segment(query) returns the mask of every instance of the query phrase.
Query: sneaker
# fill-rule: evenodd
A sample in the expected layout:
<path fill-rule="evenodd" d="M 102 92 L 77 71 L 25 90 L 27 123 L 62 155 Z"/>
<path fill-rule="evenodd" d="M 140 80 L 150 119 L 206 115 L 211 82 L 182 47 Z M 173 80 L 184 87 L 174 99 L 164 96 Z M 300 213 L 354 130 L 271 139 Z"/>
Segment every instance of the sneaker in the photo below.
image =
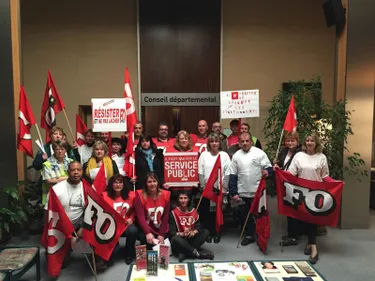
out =
<path fill-rule="evenodd" d="M 179 262 L 183 262 L 186 258 L 187 260 L 187 255 L 183 254 L 184 253 L 179 253 L 178 258 Z"/>
<path fill-rule="evenodd" d="M 248 245 L 255 242 L 255 238 L 251 236 L 247 236 L 249 237 L 245 237 L 241 242 L 241 245 L 244 246 Z"/>
<path fill-rule="evenodd" d="M 199 254 L 199 259 L 204 259 L 213 260 L 214 258 L 214 256 L 212 252 L 206 251 L 200 251 Z"/>
<path fill-rule="evenodd" d="M 207 243 L 211 243 L 212 241 L 212 237 L 210 236 L 208 236 L 206 240 Z"/>

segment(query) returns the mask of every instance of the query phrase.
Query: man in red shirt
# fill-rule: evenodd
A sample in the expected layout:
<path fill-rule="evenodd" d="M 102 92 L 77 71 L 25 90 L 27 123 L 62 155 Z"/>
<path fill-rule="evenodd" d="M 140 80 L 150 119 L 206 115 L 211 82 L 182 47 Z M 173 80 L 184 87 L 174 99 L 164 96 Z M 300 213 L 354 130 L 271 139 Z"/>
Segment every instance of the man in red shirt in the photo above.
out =
<path fill-rule="evenodd" d="M 208 126 L 206 121 L 204 120 L 200 120 L 198 123 L 198 135 L 194 134 L 190 134 L 191 139 L 193 142 L 194 146 L 199 148 L 199 151 L 200 153 L 206 150 L 208 134 Z"/>
<path fill-rule="evenodd" d="M 168 124 L 165 122 L 160 122 L 159 125 L 158 132 L 158 136 L 159 137 L 153 138 L 154 143 L 155 143 L 158 149 L 163 149 L 164 153 L 168 148 L 173 147 L 173 146 L 175 142 L 175 139 L 169 137 L 169 131 Z"/>

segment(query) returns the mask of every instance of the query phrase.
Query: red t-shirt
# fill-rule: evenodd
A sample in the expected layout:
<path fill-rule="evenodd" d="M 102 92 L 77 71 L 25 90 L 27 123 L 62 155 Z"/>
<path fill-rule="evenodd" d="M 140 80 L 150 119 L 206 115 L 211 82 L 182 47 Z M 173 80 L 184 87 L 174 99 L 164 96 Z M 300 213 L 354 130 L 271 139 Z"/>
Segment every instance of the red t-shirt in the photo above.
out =
<path fill-rule="evenodd" d="M 159 138 L 153 138 L 152 140 L 156 145 L 158 149 L 162 149 L 164 154 L 169 148 L 170 148 L 174 146 L 175 140 L 174 138 L 170 138 L 165 142 L 159 140 Z"/>
<path fill-rule="evenodd" d="M 163 236 L 169 231 L 168 219 L 170 210 L 170 192 L 165 190 L 161 190 L 161 194 L 157 199 L 153 199 L 149 197 L 145 198 L 142 193 L 143 190 L 137 190 L 136 193 L 135 205 L 135 209 L 137 214 L 137 221 L 146 235 L 151 232 L 155 234 L 159 234 Z"/>
<path fill-rule="evenodd" d="M 133 191 L 129 191 L 128 196 L 129 197 L 125 200 L 120 196 L 113 199 L 109 197 L 107 192 L 103 192 L 102 196 L 105 201 L 111 206 L 126 220 L 130 219 L 134 222 L 135 219 L 134 204 L 135 193 Z"/>
<path fill-rule="evenodd" d="M 180 207 L 177 207 L 171 211 L 174 218 L 178 231 L 179 232 L 183 232 L 186 230 L 184 229 L 191 231 L 191 230 L 195 230 L 195 223 L 199 220 L 199 216 L 197 212 L 194 208 L 191 211 L 183 212 L 178 208 Z"/>
<path fill-rule="evenodd" d="M 195 134 L 190 134 L 190 136 L 192 140 L 194 147 L 197 147 L 200 154 L 206 150 L 207 144 L 208 136 L 204 137 L 205 138 L 200 137 Z"/>

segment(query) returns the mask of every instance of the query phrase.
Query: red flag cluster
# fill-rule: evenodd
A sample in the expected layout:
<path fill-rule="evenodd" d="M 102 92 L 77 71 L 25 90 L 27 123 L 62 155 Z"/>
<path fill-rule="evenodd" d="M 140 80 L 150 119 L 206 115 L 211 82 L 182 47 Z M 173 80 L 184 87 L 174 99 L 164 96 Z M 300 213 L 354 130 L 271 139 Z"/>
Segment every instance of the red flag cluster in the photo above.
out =
<path fill-rule="evenodd" d="M 124 218 L 111 206 L 105 201 L 101 195 L 102 187 L 100 183 L 96 182 L 97 186 L 96 190 L 85 181 L 83 180 L 84 192 L 87 196 L 87 205 L 84 214 L 82 230 L 82 239 L 94 247 L 95 254 L 108 261 L 121 235 L 126 229 L 127 225 L 124 222 Z M 46 248 L 47 254 L 47 265 L 48 275 L 56 277 L 59 275 L 65 257 L 71 246 L 71 238 L 76 235 L 75 230 L 72 224 L 60 202 L 52 188 L 49 193 L 48 207 L 44 231 L 41 240 L 42 245 Z M 102 172 L 104 175 L 104 168 Z"/>

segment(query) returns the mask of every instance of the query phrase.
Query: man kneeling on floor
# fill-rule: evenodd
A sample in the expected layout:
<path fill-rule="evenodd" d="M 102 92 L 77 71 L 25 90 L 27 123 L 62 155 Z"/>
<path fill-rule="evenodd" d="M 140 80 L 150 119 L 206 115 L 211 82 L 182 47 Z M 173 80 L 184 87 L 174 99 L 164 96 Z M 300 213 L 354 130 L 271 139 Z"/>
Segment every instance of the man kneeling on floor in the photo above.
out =
<path fill-rule="evenodd" d="M 170 212 L 169 224 L 172 250 L 174 254 L 178 255 L 179 262 L 181 262 L 187 258 L 212 259 L 214 258 L 213 253 L 203 250 L 200 248 L 206 240 L 209 235 L 209 231 L 206 229 L 201 229 L 199 220 L 199 216 L 196 210 L 189 206 L 189 198 L 187 193 L 181 192 L 178 197 L 178 206 Z"/>

